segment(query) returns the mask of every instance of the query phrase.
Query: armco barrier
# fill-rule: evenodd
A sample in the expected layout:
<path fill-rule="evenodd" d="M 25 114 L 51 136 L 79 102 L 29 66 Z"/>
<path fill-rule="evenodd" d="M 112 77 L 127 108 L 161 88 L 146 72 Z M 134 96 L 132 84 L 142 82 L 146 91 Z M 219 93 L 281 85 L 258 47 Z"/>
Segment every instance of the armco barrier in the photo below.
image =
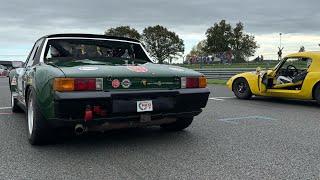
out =
<path fill-rule="evenodd" d="M 257 69 L 251 68 L 216 68 L 212 69 L 193 69 L 199 72 L 204 74 L 207 78 L 208 79 L 228 79 L 233 76 L 240 73 L 245 72 L 255 71 Z"/>

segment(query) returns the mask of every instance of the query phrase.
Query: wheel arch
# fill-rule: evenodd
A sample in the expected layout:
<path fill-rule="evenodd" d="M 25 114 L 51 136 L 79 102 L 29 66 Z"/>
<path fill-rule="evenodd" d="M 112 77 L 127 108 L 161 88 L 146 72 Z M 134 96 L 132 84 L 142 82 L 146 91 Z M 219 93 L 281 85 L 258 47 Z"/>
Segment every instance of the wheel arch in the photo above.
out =
<path fill-rule="evenodd" d="M 234 91 L 234 85 L 236 81 L 240 79 L 244 79 L 247 83 L 249 86 L 250 91 L 251 89 L 249 82 L 245 77 L 241 76 L 238 76 L 240 77 L 236 77 L 233 81 L 232 84 L 231 88 L 232 86 L 232 91 Z"/>
<path fill-rule="evenodd" d="M 315 91 L 318 85 L 319 86 L 320 85 L 320 81 L 319 81 L 316 83 L 315 84 L 312 89 L 312 99 L 315 99 Z"/>

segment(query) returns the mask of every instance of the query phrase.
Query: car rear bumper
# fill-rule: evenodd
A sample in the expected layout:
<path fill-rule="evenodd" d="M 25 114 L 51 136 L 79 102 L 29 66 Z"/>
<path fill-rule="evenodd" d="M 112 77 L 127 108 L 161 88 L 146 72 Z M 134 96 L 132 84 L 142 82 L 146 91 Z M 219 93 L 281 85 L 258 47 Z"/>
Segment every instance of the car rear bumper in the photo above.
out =
<path fill-rule="evenodd" d="M 141 122 L 141 117 L 147 117 L 151 121 L 156 121 L 162 119 L 174 118 L 191 117 L 195 116 L 201 113 L 202 109 L 206 106 L 210 92 L 207 88 L 197 88 L 193 89 L 158 90 L 138 91 L 106 92 L 55 92 L 54 103 L 55 117 L 49 119 L 53 126 L 73 126 L 80 123 L 88 126 L 101 125 L 107 123 L 134 122 L 136 123 Z M 141 113 L 137 112 L 137 101 L 142 101 L 145 100 L 152 100 L 153 104 L 153 112 L 143 112 Z M 98 106 L 106 112 L 103 115 L 93 112 L 93 116 L 92 120 L 88 121 L 85 120 L 85 113 L 89 106 L 92 109 Z"/>

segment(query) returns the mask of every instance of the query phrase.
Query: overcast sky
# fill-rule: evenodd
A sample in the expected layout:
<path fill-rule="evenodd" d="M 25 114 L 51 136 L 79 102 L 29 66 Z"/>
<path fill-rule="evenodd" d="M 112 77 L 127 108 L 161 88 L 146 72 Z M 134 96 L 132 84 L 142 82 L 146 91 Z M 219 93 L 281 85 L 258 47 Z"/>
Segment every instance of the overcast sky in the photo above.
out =
<path fill-rule="evenodd" d="M 200 40 L 204 39 L 206 29 L 222 19 L 225 19 L 233 25 L 240 21 L 244 23 L 246 32 L 255 35 L 260 47 L 257 51 L 257 55 L 264 55 L 265 59 L 274 58 L 279 44 L 279 32 L 283 32 L 282 43 L 285 47 L 284 54 L 298 50 L 301 45 L 305 46 L 306 50 L 320 50 L 319 44 L 320 42 L 320 0 L 310 0 L 306 1 L 298 0 L 197 0 L 190 1 L 184 0 L 106 0 L 102 1 L 86 0 L 53 0 L 49 1 L 45 0 L 1 0 L 0 11 L 0 59 L 8 59 L 15 58 L 23 60 L 31 48 L 35 40 L 44 35 L 54 33 L 74 32 L 89 33 L 103 33 L 106 28 L 122 25 L 129 25 L 141 31 L 144 27 L 158 24 L 163 25 L 176 32 L 185 42 L 187 54 L 194 45 Z"/>

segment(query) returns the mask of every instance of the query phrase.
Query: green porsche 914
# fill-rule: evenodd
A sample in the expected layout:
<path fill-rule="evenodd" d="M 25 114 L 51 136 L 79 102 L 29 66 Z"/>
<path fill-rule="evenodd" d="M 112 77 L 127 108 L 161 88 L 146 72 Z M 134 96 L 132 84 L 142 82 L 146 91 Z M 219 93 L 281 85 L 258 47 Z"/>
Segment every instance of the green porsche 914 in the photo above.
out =
<path fill-rule="evenodd" d="M 87 34 L 56 34 L 43 37 L 36 41 L 26 61 L 23 65 L 12 70 L 9 75 L 9 83 L 11 92 L 12 112 L 25 111 L 28 127 L 28 140 L 33 145 L 47 143 L 54 134 L 56 128 L 69 128 L 79 134 L 89 131 L 103 131 L 114 129 L 157 125 L 166 130 L 177 131 L 187 128 L 192 122 L 194 117 L 200 113 L 207 103 L 210 92 L 206 87 L 207 81 L 203 74 L 185 68 L 168 65 L 154 64 L 142 44 L 137 40 L 126 38 Z"/>

